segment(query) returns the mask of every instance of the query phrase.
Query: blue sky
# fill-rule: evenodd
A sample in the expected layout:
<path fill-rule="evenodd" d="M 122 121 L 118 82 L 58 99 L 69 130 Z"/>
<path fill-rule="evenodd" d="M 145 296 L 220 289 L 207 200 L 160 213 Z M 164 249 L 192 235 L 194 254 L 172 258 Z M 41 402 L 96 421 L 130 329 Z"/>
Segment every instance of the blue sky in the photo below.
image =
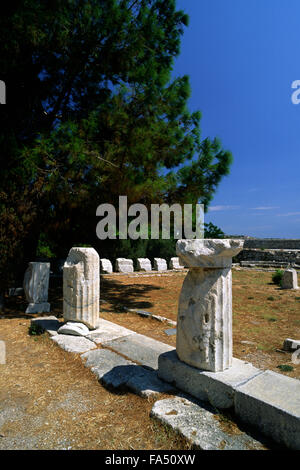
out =
<path fill-rule="evenodd" d="M 224 148 L 233 152 L 234 161 L 229 176 L 223 178 L 204 220 L 220 226 L 226 234 L 241 234 L 262 237 L 300 238 L 300 106 L 292 103 L 292 82 L 300 79 L 300 0 L 177 0 L 177 8 L 185 11 L 191 18 L 182 38 L 181 53 L 174 63 L 174 76 L 187 74 L 190 78 L 192 94 L 189 104 L 190 110 L 200 110 L 202 114 L 201 128 L 203 137 L 220 137 Z"/>

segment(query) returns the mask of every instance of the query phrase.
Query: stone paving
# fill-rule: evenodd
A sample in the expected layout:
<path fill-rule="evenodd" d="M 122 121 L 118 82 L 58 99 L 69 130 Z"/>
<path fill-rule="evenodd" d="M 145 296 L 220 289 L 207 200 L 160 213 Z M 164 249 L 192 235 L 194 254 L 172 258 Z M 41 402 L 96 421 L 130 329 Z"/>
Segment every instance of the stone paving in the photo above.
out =
<path fill-rule="evenodd" d="M 159 379 L 157 371 L 158 358 L 163 353 L 173 352 L 174 348 L 103 319 L 99 320 L 98 328 L 92 331 L 85 337 L 60 334 L 56 332 L 62 324 L 54 317 L 33 319 L 31 323 L 42 326 L 47 331 L 51 332 L 51 340 L 70 353 L 79 353 L 85 367 L 90 368 L 91 372 L 95 374 L 101 384 L 109 389 L 130 391 L 144 398 L 155 397 L 159 398 L 159 394 L 173 394 L 172 398 L 155 401 L 151 414 L 154 418 L 175 429 L 192 443 L 196 448 L 217 450 L 226 449 L 236 450 L 265 449 L 264 439 L 259 440 L 240 430 L 236 435 L 226 431 L 219 419 L 219 412 L 211 406 L 182 393 L 172 385 Z"/>

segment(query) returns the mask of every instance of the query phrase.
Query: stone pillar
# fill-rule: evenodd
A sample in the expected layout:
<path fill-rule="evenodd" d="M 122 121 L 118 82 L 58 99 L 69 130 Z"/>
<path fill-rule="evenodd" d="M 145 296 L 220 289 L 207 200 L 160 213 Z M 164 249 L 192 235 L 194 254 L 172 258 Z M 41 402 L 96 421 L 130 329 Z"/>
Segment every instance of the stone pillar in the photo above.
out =
<path fill-rule="evenodd" d="M 298 289 L 297 271 L 294 269 L 288 269 L 284 271 L 282 279 L 281 286 L 284 289 Z"/>
<path fill-rule="evenodd" d="M 190 269 L 183 284 L 179 300 L 177 327 L 176 352 L 180 360 L 199 369 L 217 372 L 230 368 L 232 364 L 232 278 L 231 273 L 232 257 L 239 253 L 243 247 L 243 240 L 231 239 L 194 239 L 190 240 L 178 240 L 176 247 L 176 251 L 181 263 Z"/>
<path fill-rule="evenodd" d="M 50 311 L 50 304 L 46 301 L 48 301 L 48 291 L 49 283 L 50 267 L 50 263 L 40 262 L 30 262 L 24 276 L 23 286 L 26 298 L 29 303 L 25 313 L 41 313 Z"/>
<path fill-rule="evenodd" d="M 65 321 L 81 322 L 91 329 L 95 329 L 98 325 L 99 317 L 100 275 L 99 277 L 99 257 L 97 252 L 92 248 L 73 247 L 70 251 L 63 268 L 63 315 Z"/>

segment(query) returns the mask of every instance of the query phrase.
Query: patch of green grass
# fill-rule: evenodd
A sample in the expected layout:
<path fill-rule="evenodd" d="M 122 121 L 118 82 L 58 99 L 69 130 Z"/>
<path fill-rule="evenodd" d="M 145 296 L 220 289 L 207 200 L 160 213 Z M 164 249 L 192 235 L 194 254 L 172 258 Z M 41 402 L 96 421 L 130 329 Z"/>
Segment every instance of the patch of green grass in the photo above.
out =
<path fill-rule="evenodd" d="M 284 364 L 280 365 L 278 365 L 277 368 L 284 372 L 290 372 L 294 370 L 294 368 L 292 366 Z"/>
<path fill-rule="evenodd" d="M 269 296 L 268 298 L 267 296 L 267 300 L 272 301 L 276 300 L 275 299 L 273 296 Z"/>
<path fill-rule="evenodd" d="M 250 300 L 255 298 L 251 296 L 247 298 Z"/>
<path fill-rule="evenodd" d="M 257 349 L 261 351 L 266 351 L 270 349 L 269 346 L 268 346 L 264 344 L 260 343 L 257 345 Z"/>
<path fill-rule="evenodd" d="M 28 333 L 30 334 L 28 335 L 35 336 L 42 335 L 45 331 L 46 330 L 39 325 L 34 323 L 29 327 Z"/>
<path fill-rule="evenodd" d="M 276 316 L 268 314 L 267 314 L 263 315 L 263 317 L 264 319 L 269 321 L 271 322 L 275 322 L 279 319 Z"/>

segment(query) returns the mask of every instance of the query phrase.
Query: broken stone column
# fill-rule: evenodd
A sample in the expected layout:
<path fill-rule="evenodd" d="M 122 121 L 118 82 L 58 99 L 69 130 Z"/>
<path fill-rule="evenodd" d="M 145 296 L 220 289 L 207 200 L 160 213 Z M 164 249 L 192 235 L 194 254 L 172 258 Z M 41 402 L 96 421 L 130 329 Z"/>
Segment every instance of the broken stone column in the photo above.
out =
<path fill-rule="evenodd" d="M 25 313 L 41 313 L 50 311 L 50 305 L 48 302 L 48 291 L 49 283 L 50 267 L 50 263 L 40 262 L 30 262 L 24 276 L 23 286 L 26 298 L 29 303 Z"/>
<path fill-rule="evenodd" d="M 133 266 L 133 260 L 129 259 L 121 258 L 117 258 L 116 261 L 116 270 L 117 272 L 126 273 L 131 273 L 134 271 Z"/>
<path fill-rule="evenodd" d="M 166 271 L 167 269 L 167 263 L 165 259 L 158 258 L 154 258 L 154 270 L 159 271 Z"/>
<path fill-rule="evenodd" d="M 100 267 L 101 273 L 107 274 L 111 274 L 113 272 L 112 263 L 107 259 L 101 258 L 100 261 Z"/>
<path fill-rule="evenodd" d="M 147 272 L 152 270 L 151 263 L 149 259 L 145 258 L 138 258 L 137 261 L 137 268 L 139 271 L 143 271 Z"/>
<path fill-rule="evenodd" d="M 173 257 L 170 259 L 169 268 L 173 270 L 174 269 L 184 269 L 184 266 L 180 265 L 179 260 L 179 258 L 177 257 Z"/>
<path fill-rule="evenodd" d="M 177 327 L 176 351 L 180 360 L 199 369 L 216 372 L 230 368 L 232 364 L 232 277 L 231 273 L 232 257 L 238 254 L 243 248 L 243 240 L 231 239 L 194 239 L 190 240 L 178 240 L 176 247 L 176 251 L 182 264 L 190 269 L 184 281 L 179 300 Z"/>
<path fill-rule="evenodd" d="M 70 250 L 66 261 L 63 268 L 63 315 L 65 321 L 81 322 L 91 329 L 96 329 L 99 319 L 99 298 L 100 294 L 99 259 L 98 253 L 92 248 L 87 248 L 75 247 Z"/>
<path fill-rule="evenodd" d="M 288 269 L 284 271 L 281 283 L 281 287 L 284 289 L 298 289 L 297 272 L 295 269 Z"/>

